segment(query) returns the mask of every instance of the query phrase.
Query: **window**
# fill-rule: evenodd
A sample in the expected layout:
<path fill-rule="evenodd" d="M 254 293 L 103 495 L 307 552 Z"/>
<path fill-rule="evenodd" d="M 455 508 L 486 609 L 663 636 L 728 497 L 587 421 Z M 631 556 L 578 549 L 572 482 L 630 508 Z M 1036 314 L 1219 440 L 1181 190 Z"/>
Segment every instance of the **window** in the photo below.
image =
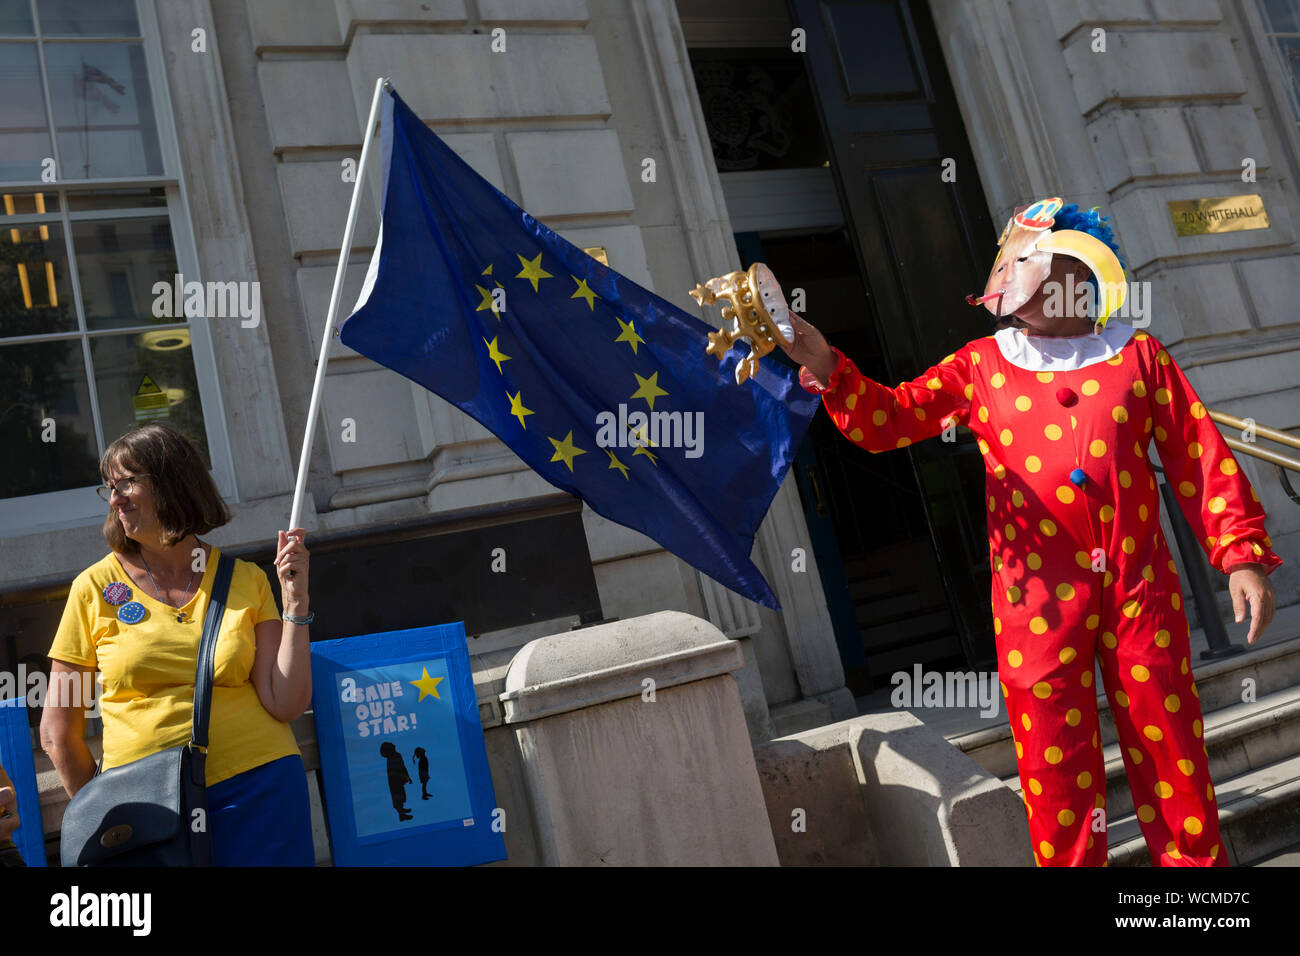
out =
<path fill-rule="evenodd" d="M 198 380 L 209 380 L 210 355 L 196 369 L 191 323 L 170 308 L 156 307 L 156 282 L 172 285 L 181 268 L 173 222 L 185 223 L 178 181 L 158 119 L 156 85 L 135 0 L 0 0 L 0 71 L 8 83 L 0 107 L 0 450 L 0 535 L 24 526 L 85 523 L 104 512 L 92 489 L 99 481 L 97 463 L 105 447 L 137 422 L 162 418 L 192 439 L 211 466 Z"/>
<path fill-rule="evenodd" d="M 1296 121 L 1300 124 L 1300 0 L 1260 0 L 1265 32 L 1281 70 L 1289 102 Z"/>

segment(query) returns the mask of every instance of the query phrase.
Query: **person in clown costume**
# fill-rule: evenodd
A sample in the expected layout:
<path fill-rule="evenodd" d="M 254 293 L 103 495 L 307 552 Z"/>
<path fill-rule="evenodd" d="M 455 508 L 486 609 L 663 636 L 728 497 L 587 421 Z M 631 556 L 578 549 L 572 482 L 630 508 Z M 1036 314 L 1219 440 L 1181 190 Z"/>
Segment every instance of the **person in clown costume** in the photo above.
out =
<path fill-rule="evenodd" d="M 1004 230 L 983 296 L 968 298 L 1008 324 L 993 335 L 970 342 L 912 381 L 890 388 L 864 376 L 808 322 L 792 315 L 793 343 L 776 340 L 802 367 L 801 384 L 822 395 L 827 412 L 850 441 L 875 453 L 901 448 L 961 423 L 975 432 L 985 463 L 993 611 L 999 674 L 1010 718 L 1035 859 L 1039 865 L 1105 865 L 1108 846 L 1092 822 L 1105 807 L 1105 772 L 1093 672 L 1098 659 L 1140 825 L 1154 864 L 1174 866 L 1227 865 L 1222 845 L 1176 565 L 1160 529 L 1157 483 L 1147 450 L 1154 439 L 1169 482 L 1214 567 L 1227 575 L 1238 622 L 1250 606 L 1252 645 L 1272 618 L 1275 597 L 1266 575 L 1282 561 L 1272 552 L 1259 499 L 1179 366 L 1153 336 L 1108 318 L 1125 299 L 1124 275 L 1109 228 L 1099 215 L 1052 197 L 1018 209 Z M 1077 309 L 1071 290 L 1090 289 L 1093 306 Z"/>

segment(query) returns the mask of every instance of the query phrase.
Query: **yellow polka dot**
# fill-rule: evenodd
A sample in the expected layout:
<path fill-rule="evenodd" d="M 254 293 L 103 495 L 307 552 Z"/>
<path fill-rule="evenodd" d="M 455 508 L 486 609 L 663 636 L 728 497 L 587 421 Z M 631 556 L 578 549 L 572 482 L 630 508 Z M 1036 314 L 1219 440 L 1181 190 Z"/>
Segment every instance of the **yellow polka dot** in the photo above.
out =
<path fill-rule="evenodd" d="M 973 383 L 969 383 L 963 388 L 963 393 L 966 399 L 968 400 L 972 399 L 973 395 L 974 387 Z"/>
<path fill-rule="evenodd" d="M 1168 435 L 1164 428 L 1156 425 L 1154 433 L 1158 442 L 1166 442 Z"/>
<path fill-rule="evenodd" d="M 1197 401 L 1192 404 L 1190 411 L 1193 417 L 1199 420 L 1199 419 L 1204 418 L 1207 413 L 1206 407 L 1201 402 Z"/>
<path fill-rule="evenodd" d="M 1155 742 L 1161 741 L 1163 738 L 1163 733 L 1159 728 L 1153 725 L 1147 725 L 1143 730 L 1144 735 L 1149 739 Z"/>
<path fill-rule="evenodd" d="M 1116 702 L 1122 707 L 1128 708 L 1130 700 L 1127 694 L 1121 690 L 1117 690 L 1115 694 Z M 1113 634 L 1109 636 L 1113 638 Z"/>
<path fill-rule="evenodd" d="M 1069 826 L 1073 824 L 1076 818 L 1074 812 L 1068 809 L 1062 809 L 1057 815 L 1058 823 L 1062 826 Z"/>
<path fill-rule="evenodd" d="M 994 477 L 1000 480 L 1005 478 L 1007 470 L 1004 464 L 999 463 L 994 467 L 993 471 Z"/>
<path fill-rule="evenodd" d="M 1058 657 L 1062 664 L 1068 664 L 1074 660 L 1078 653 L 1073 648 L 1067 647 L 1062 649 L 1058 654 Z"/>
<path fill-rule="evenodd" d="M 850 439 L 855 442 L 859 442 L 863 440 L 864 434 L 860 428 L 853 428 L 849 435 Z"/>
<path fill-rule="evenodd" d="M 1111 358 L 1106 360 L 1106 364 L 1113 366 L 1117 366 L 1123 363 L 1123 353 L 1117 353 Z"/>
<path fill-rule="evenodd" d="M 1149 805 L 1144 804 L 1139 807 L 1137 811 L 1137 815 L 1140 821 L 1144 823 L 1151 823 L 1155 818 L 1156 814 L 1154 808 Z"/>
<path fill-rule="evenodd" d="M 1029 626 L 1032 633 L 1040 635 L 1044 633 L 1048 630 L 1048 625 L 1046 621 L 1043 617 L 1035 617 L 1031 619 Z"/>
<path fill-rule="evenodd" d="M 1034 778 L 1029 778 L 1028 782 L 1028 786 L 1031 792 L 1035 795 L 1041 795 L 1043 789 L 1041 783 Z"/>
<path fill-rule="evenodd" d="M 1089 446 L 1090 453 L 1095 457 L 1101 457 L 1106 453 L 1107 447 L 1105 441 L 1098 439 L 1094 439 Z"/>
<path fill-rule="evenodd" d="M 1118 474 L 1118 480 L 1120 485 L 1125 488 L 1131 487 L 1132 481 L 1131 474 L 1126 470 L 1121 470 Z"/>
<path fill-rule="evenodd" d="M 1046 682 L 1038 682 L 1033 686 L 1032 690 L 1035 696 L 1045 700 L 1051 696 L 1052 689 L 1050 684 Z"/>
<path fill-rule="evenodd" d="M 1171 557 L 1167 562 L 1167 565 L 1171 573 L 1177 575 L 1177 566 Z"/>
<path fill-rule="evenodd" d="M 1032 403 L 1030 399 L 1026 396 L 1022 395 L 1017 397 L 1014 404 L 1017 410 L 1024 412 L 1030 410 Z"/>
<path fill-rule="evenodd" d="M 1124 423 L 1128 421 L 1128 411 L 1122 406 L 1115 406 L 1112 411 L 1112 418 L 1118 423 Z"/>
<path fill-rule="evenodd" d="M 1222 473 L 1226 475 L 1235 475 L 1238 471 L 1238 467 L 1236 461 L 1230 458 L 1224 458 L 1219 463 L 1219 468 Z"/>
<path fill-rule="evenodd" d="M 1019 667 L 1023 661 L 1023 656 L 1021 652 L 1017 650 L 1011 650 L 1008 654 L 1008 663 L 1013 668 Z"/>
<path fill-rule="evenodd" d="M 1199 693 L 1197 687 L 1195 683 L 1191 684 L 1191 689 L 1193 696 L 1199 698 Z"/>
<path fill-rule="evenodd" d="M 1144 397 L 1147 393 L 1146 384 L 1140 379 L 1133 382 L 1132 389 L 1133 393 L 1138 397 Z"/>
<path fill-rule="evenodd" d="M 914 416 L 919 420 L 924 421 L 927 417 L 924 409 L 920 407 L 913 408 Z"/>
<path fill-rule="evenodd" d="M 1138 511 L 1140 520 L 1144 522 L 1147 520 L 1149 512 L 1146 504 L 1141 504 Z"/>
<path fill-rule="evenodd" d="M 940 364 L 945 364 L 949 363 L 953 361 L 955 357 L 955 353 L 951 353 L 943 358 Z"/>
<path fill-rule="evenodd" d="M 1057 526 L 1049 519 L 1044 518 L 1040 520 L 1039 525 L 1041 531 L 1045 536 L 1050 537 L 1054 536 L 1057 532 Z"/>
<path fill-rule="evenodd" d="M 1134 679 L 1139 682 L 1146 682 L 1150 677 L 1150 672 L 1146 667 L 1140 664 L 1132 665 L 1131 672 Z"/>
<path fill-rule="evenodd" d="M 1054 745 L 1047 748 L 1044 753 L 1044 758 L 1047 763 L 1054 765 L 1061 762 L 1063 755 L 1062 749 Z"/>
<path fill-rule="evenodd" d="M 981 422 L 987 422 L 989 419 L 989 411 L 987 406 L 980 406 L 977 413 L 977 416 Z"/>
<path fill-rule="evenodd" d="M 1085 627 L 1089 630 L 1095 630 L 1099 625 L 1100 619 L 1098 615 L 1092 614 L 1087 617 L 1085 621 Z"/>
<path fill-rule="evenodd" d="M 1000 681 L 1000 685 L 1004 698 L 1009 697 L 1009 691 L 1005 683 Z"/>
<path fill-rule="evenodd" d="M 1224 498 L 1216 496 L 1210 499 L 1207 503 L 1207 507 L 1210 512 L 1214 514 L 1222 513 L 1226 507 L 1226 502 Z"/>
<path fill-rule="evenodd" d="M 1080 676 L 1081 680 L 1081 685 L 1086 688 L 1091 687 L 1093 682 L 1093 673 L 1091 669 L 1083 671 Z"/>
<path fill-rule="evenodd" d="M 859 397 L 855 394 L 851 393 L 845 398 L 845 405 L 849 410 L 853 410 L 856 406 Z"/>
<path fill-rule="evenodd" d="M 976 440 L 982 455 L 987 456 L 989 451 L 989 445 L 981 438 Z"/>
<path fill-rule="evenodd" d="M 1192 726 L 1194 736 L 1199 739 L 1202 735 L 1202 721 L 1199 719 L 1195 719 Z"/>
<path fill-rule="evenodd" d="M 1067 583 L 1060 583 L 1056 589 L 1056 594 L 1059 600 L 1071 600 L 1075 595 L 1075 590 L 1073 586 Z"/>
<path fill-rule="evenodd" d="M 1026 469 L 1032 473 L 1036 473 L 1041 470 L 1042 465 L 1040 460 L 1037 456 L 1029 455 L 1026 460 Z"/>
<path fill-rule="evenodd" d="M 1171 785 L 1164 781 L 1157 781 L 1153 788 L 1156 795 L 1163 799 L 1169 798 L 1173 793 L 1173 789 Z"/>
<path fill-rule="evenodd" d="M 1157 389 L 1154 396 L 1157 403 L 1163 405 L 1169 404 L 1172 396 L 1168 389 L 1162 387 Z"/>
<path fill-rule="evenodd" d="M 1208 783 L 1207 782 L 1206 789 L 1207 800 L 1213 802 L 1215 799 L 1215 793 L 1212 784 Z M 1212 856 L 1214 855 L 1212 850 Z"/>
<path fill-rule="evenodd" d="M 1159 364 L 1167 366 L 1170 362 L 1170 357 L 1164 349 L 1162 349 L 1157 352 L 1156 358 Z"/>
<path fill-rule="evenodd" d="M 991 495 L 988 499 L 988 508 L 990 512 L 994 512 L 996 505 L 996 497 Z"/>
<path fill-rule="evenodd" d="M 1227 533 L 1219 537 L 1219 545 L 1225 546 L 1235 540 L 1236 536 L 1231 533 Z"/>
<path fill-rule="evenodd" d="M 1015 746 L 1017 758 L 1023 758 L 1024 752 L 1022 743 L 1016 740 Z"/>
<path fill-rule="evenodd" d="M 1055 849 L 1052 844 L 1046 841 L 1042 841 L 1039 846 L 1040 855 L 1046 859 L 1050 859 L 1054 857 L 1055 853 Z"/>
<path fill-rule="evenodd" d="M 906 437 L 902 437 L 897 440 L 896 445 L 897 448 L 902 448 L 907 446 L 911 444 L 911 439 Z"/>
<path fill-rule="evenodd" d="M 1168 647 L 1171 642 L 1171 635 L 1169 631 L 1164 629 L 1159 629 L 1154 636 L 1154 641 L 1157 646 L 1163 648 Z"/>
<path fill-rule="evenodd" d="M 1154 578 L 1155 578 L 1153 569 L 1151 565 L 1148 565 L 1143 568 L 1141 573 L 1143 578 L 1150 583 L 1154 583 Z"/>
<path fill-rule="evenodd" d="M 1186 776 L 1191 776 L 1195 770 L 1195 766 L 1192 761 L 1184 758 L 1177 761 L 1177 765 L 1180 771 Z"/>
<path fill-rule="evenodd" d="M 1189 457 L 1195 459 L 1200 457 L 1203 452 L 1203 447 L 1197 442 L 1191 442 L 1188 446 L 1188 453 Z"/>
<path fill-rule="evenodd" d="M 1022 507 L 1025 502 L 1024 496 L 1020 490 L 1017 489 L 1012 492 L 1012 502 L 1015 507 Z"/>
<path fill-rule="evenodd" d="M 1092 774 L 1088 771 L 1083 771 L 1077 775 L 1076 782 L 1077 786 L 1081 789 L 1086 789 L 1092 785 Z"/>
<path fill-rule="evenodd" d="M 1121 609 L 1125 616 L 1130 618 L 1134 618 L 1140 614 L 1141 606 L 1137 600 L 1129 600 L 1123 604 Z"/>
<path fill-rule="evenodd" d="M 1136 748 L 1128 748 L 1128 753 L 1134 765 L 1141 764 L 1143 757 L 1141 751 Z"/>
<path fill-rule="evenodd" d="M 1054 373 L 1047 371 L 1041 371 L 1036 373 L 1037 380 L 1043 383 L 1050 383 L 1054 377 Z"/>
<path fill-rule="evenodd" d="M 1031 721 L 1029 716 L 1027 713 L 1022 715 L 1021 721 L 1024 728 L 1027 731 L 1031 729 Z"/>
<path fill-rule="evenodd" d="M 1170 595 L 1170 599 L 1171 605 L 1175 610 L 1179 610 L 1181 607 L 1181 595 L 1177 592 L 1172 592 Z"/>
<path fill-rule="evenodd" d="M 994 617 L 994 626 L 995 634 L 1000 634 L 1002 629 L 1000 618 Z M 1000 566 L 1000 559 L 997 560 Z"/>
<path fill-rule="evenodd" d="M 882 410 L 875 410 L 872 415 L 872 421 L 875 426 L 883 426 L 886 422 L 888 418 L 887 414 Z"/>
<path fill-rule="evenodd" d="M 1042 565 L 1042 557 L 1036 553 L 1032 552 L 1027 555 L 1026 562 L 1027 566 L 1032 570 L 1039 570 Z"/>
<path fill-rule="evenodd" d="M 1136 332 L 1133 337 L 1134 341 L 1141 342 L 1146 340 L 1150 337 L 1148 333 L 1142 332 Z"/>
<path fill-rule="evenodd" d="M 1008 523 L 1004 529 L 1004 534 L 1007 540 L 1014 541 L 1016 536 L 1016 530 L 1012 524 Z"/>
<path fill-rule="evenodd" d="M 1148 416 L 1145 420 L 1143 430 L 1144 434 L 1148 434 L 1152 432 L 1153 420 Z"/>
<path fill-rule="evenodd" d="M 1086 570 L 1091 568 L 1091 558 L 1088 552 L 1087 552 L 1081 550 L 1076 552 L 1075 558 L 1076 562 L 1081 568 Z"/>
<path fill-rule="evenodd" d="M 1130 536 L 1126 536 L 1121 543 L 1122 550 L 1127 554 L 1133 554 L 1136 549 L 1136 543 L 1134 538 Z"/>
<path fill-rule="evenodd" d="M 1106 570 L 1105 575 L 1103 582 L 1103 587 L 1109 587 L 1113 583 L 1114 577 L 1112 572 Z"/>
<path fill-rule="evenodd" d="M 1102 641 L 1105 646 L 1110 649 L 1115 649 L 1117 646 L 1117 637 L 1111 632 L 1105 632 L 1102 636 Z"/>
<path fill-rule="evenodd" d="M 1006 592 L 1006 596 L 1009 602 L 1014 603 L 1020 600 L 1021 594 L 1020 588 L 1016 586 L 1010 586 Z"/>
<path fill-rule="evenodd" d="M 1065 504 L 1073 503 L 1075 499 L 1075 492 L 1073 488 L 1067 485 L 1063 485 L 1057 487 L 1056 494 L 1058 500 Z"/>
<path fill-rule="evenodd" d="M 1000 372 L 996 372 L 990 377 L 990 382 L 994 388 L 1001 388 L 1006 380 L 1005 375 Z"/>
<path fill-rule="evenodd" d="M 1179 711 L 1181 705 L 1179 697 L 1175 694 L 1171 694 L 1166 697 L 1164 703 L 1165 709 L 1171 713 Z"/>
<path fill-rule="evenodd" d="M 1098 747 L 1099 741 L 1099 737 L 1098 732 L 1094 730 L 1091 741 L 1091 745 L 1094 749 Z"/>
<path fill-rule="evenodd" d="M 1053 423 L 1050 423 L 1044 427 L 1044 433 L 1047 438 L 1054 441 L 1060 439 L 1063 433 L 1061 427 Z"/>
<path fill-rule="evenodd" d="M 1181 852 L 1177 849 L 1176 844 L 1171 840 L 1166 847 L 1166 854 L 1172 859 L 1176 860 L 1181 859 Z"/>
<path fill-rule="evenodd" d="M 1184 828 L 1189 834 L 1198 835 L 1203 831 L 1203 822 L 1198 818 L 1190 816 L 1184 820 Z"/>
<path fill-rule="evenodd" d="M 1073 726 L 1077 726 L 1081 720 L 1081 711 L 1076 708 L 1072 708 L 1067 711 L 1065 719 L 1068 725 Z"/>
<path fill-rule="evenodd" d="M 1103 505 L 1099 511 L 1099 518 L 1104 523 L 1108 523 L 1114 518 L 1115 512 L 1114 508 L 1109 505 Z"/>
<path fill-rule="evenodd" d="M 1013 440 L 1013 436 L 1010 429 L 1003 429 L 999 434 L 999 439 L 1004 446 L 1009 446 Z"/>
<path fill-rule="evenodd" d="M 928 389 L 935 390 L 940 390 L 943 386 L 942 381 L 936 377 L 930 377 L 926 383 Z"/>
<path fill-rule="evenodd" d="M 1085 396 L 1091 396 L 1097 393 L 1101 387 L 1096 379 L 1089 379 L 1082 384 L 1081 391 Z"/>

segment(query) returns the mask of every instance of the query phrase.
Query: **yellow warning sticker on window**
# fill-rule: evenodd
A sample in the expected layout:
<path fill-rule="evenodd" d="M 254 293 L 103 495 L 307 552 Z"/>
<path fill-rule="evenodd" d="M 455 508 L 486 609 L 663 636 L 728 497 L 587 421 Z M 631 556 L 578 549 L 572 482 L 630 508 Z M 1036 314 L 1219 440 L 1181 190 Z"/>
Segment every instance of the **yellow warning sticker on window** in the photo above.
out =
<path fill-rule="evenodd" d="M 169 401 L 166 392 L 155 383 L 147 373 L 143 378 L 132 400 L 135 420 L 139 422 L 168 417 L 169 413 Z"/>

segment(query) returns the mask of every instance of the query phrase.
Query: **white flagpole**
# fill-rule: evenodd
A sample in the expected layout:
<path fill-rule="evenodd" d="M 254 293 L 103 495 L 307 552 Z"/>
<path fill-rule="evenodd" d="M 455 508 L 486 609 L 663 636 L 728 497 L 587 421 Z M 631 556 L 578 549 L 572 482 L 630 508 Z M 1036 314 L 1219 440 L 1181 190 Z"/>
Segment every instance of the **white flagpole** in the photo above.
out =
<path fill-rule="evenodd" d="M 289 529 L 297 528 L 300 519 L 309 464 L 330 346 L 335 325 L 347 261 L 349 255 L 370 148 L 374 133 L 382 91 L 388 81 L 380 76 L 376 82 L 368 119 L 363 136 L 363 144 L 333 286 L 307 418 L 289 524 Z"/>

